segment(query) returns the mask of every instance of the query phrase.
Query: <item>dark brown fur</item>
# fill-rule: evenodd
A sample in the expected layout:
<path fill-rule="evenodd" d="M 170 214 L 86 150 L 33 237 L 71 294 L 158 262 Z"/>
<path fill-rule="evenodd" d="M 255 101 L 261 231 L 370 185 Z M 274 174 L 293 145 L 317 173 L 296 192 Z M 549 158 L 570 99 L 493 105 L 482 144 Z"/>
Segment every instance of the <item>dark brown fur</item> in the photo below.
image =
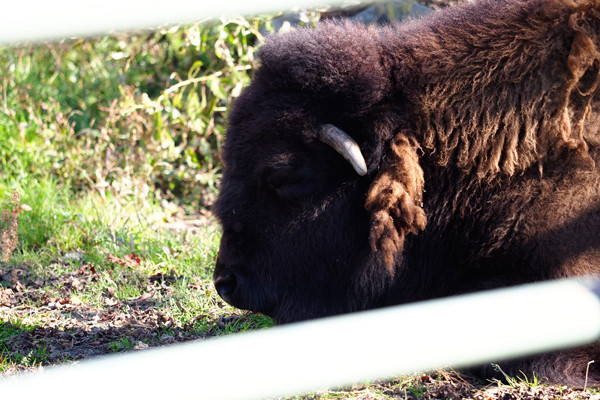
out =
<path fill-rule="evenodd" d="M 600 0 L 481 0 L 400 25 L 378 28 L 346 23 L 325 23 L 314 29 L 303 29 L 269 38 L 260 51 L 261 66 L 232 111 L 223 157 L 226 164 L 216 211 L 224 229 L 215 275 L 216 287 L 222 297 L 235 306 L 266 313 L 282 323 L 523 283 L 600 272 L 600 90 Z M 596 359 L 588 376 L 590 384 L 600 384 L 600 351 L 596 344 L 583 348 L 500 364 L 506 373 L 537 373 L 550 382 L 582 385 L 588 361 Z M 356 139 L 366 159 L 369 173 L 361 178 L 341 156 L 318 140 L 321 124 L 334 124 Z"/>

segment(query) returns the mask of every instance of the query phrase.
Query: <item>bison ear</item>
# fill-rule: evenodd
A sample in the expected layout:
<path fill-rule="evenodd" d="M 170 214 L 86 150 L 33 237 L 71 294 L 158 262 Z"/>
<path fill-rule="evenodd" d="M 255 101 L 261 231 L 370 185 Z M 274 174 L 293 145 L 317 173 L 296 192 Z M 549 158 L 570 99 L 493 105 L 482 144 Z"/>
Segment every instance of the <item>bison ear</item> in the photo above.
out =
<path fill-rule="evenodd" d="M 371 217 L 370 245 L 373 251 L 381 253 L 387 268 L 393 275 L 397 256 L 403 251 L 405 236 L 409 233 L 417 233 L 425 228 L 426 222 L 426 217 L 421 205 L 424 191 L 424 178 L 423 171 L 419 164 L 418 154 L 420 147 L 412 135 L 400 133 L 394 137 L 387 152 L 383 166 L 371 186 L 368 192 L 365 206 Z"/>

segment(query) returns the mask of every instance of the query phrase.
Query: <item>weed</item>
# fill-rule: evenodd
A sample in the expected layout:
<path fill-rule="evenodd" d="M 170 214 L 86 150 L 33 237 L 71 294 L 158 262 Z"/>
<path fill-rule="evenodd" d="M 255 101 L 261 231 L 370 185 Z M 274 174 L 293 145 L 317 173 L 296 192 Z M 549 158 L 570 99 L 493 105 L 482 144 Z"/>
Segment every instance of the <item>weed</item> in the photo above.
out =
<path fill-rule="evenodd" d="M 17 335 L 22 331 L 28 329 L 28 328 L 19 324 L 15 324 L 7 322 L 0 323 L 0 352 L 6 352 L 6 344 L 9 339 Z"/>
<path fill-rule="evenodd" d="M 110 351 L 115 352 L 121 352 L 133 349 L 136 345 L 136 343 L 132 339 L 128 337 L 126 337 L 119 339 L 119 340 L 108 343 L 108 347 Z"/>
<path fill-rule="evenodd" d="M 18 215 L 20 211 L 20 199 L 18 191 L 13 191 L 12 198 L 0 207 L 0 248 L 1 256 L 0 261 L 7 263 L 10 259 L 18 243 L 18 237 L 17 233 L 18 227 Z"/>
<path fill-rule="evenodd" d="M 541 386 L 542 382 L 536 373 L 534 372 L 531 377 L 527 375 L 521 371 L 521 376 L 512 377 L 505 373 L 498 364 L 491 364 L 495 371 L 499 372 L 503 375 L 506 382 L 510 387 L 517 388 L 524 385 L 528 387 L 535 388 Z"/>
<path fill-rule="evenodd" d="M 16 322 L 0 322 L 0 372 L 4 371 L 16 366 L 23 367 L 36 367 L 47 361 L 48 351 L 47 346 L 43 344 L 35 348 L 24 351 L 19 350 L 13 351 L 9 348 L 8 343 L 14 338 L 26 332 L 30 332 L 33 328 L 15 321 Z"/>
<path fill-rule="evenodd" d="M 423 398 L 424 392 L 425 394 L 428 390 L 427 386 L 421 385 L 417 384 L 410 386 L 406 388 L 406 392 L 409 393 L 418 399 L 419 399 Z"/>

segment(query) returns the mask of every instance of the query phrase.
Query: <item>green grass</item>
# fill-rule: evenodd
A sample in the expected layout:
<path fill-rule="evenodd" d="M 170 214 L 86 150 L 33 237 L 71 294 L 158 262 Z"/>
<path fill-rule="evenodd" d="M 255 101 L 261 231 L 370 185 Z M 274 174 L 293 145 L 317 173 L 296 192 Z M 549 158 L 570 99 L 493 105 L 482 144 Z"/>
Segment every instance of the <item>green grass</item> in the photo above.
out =
<path fill-rule="evenodd" d="M 533 388 L 540 386 L 543 386 L 543 384 L 539 377 L 534 372 L 533 377 L 529 377 L 523 373 L 514 377 L 508 375 L 501 369 L 499 365 L 493 364 L 493 368 L 501 373 L 505 377 L 506 384 L 514 388 L 517 388 L 521 386 L 525 386 Z"/>
<path fill-rule="evenodd" d="M 83 298 L 93 297 L 95 291 L 100 291 L 109 286 L 114 288 L 118 297 L 130 297 L 138 295 L 146 288 L 141 286 L 149 276 L 174 275 L 180 279 L 209 281 L 216 256 L 220 235 L 218 228 L 214 222 L 204 226 L 199 234 L 186 236 L 164 229 L 165 222 L 172 218 L 169 212 L 151 202 L 141 202 L 133 196 L 120 199 L 109 194 L 105 198 L 93 192 L 74 197 L 68 188 L 61 187 L 51 180 L 30 183 L 27 189 L 16 188 L 22 192 L 21 203 L 29 206 L 30 211 L 22 211 L 19 217 L 19 244 L 8 265 L 30 265 L 28 272 L 40 278 L 47 278 L 51 275 L 72 272 L 74 266 L 91 265 L 98 272 L 98 280 L 91 285 L 88 292 L 77 294 Z M 186 285 L 176 285 L 180 291 Z M 7 188 L 4 193 L 11 193 Z"/>
<path fill-rule="evenodd" d="M 28 367 L 34 367 L 40 365 L 45 359 L 47 350 L 46 346 L 42 346 L 25 354 L 19 351 L 15 352 L 11 352 L 5 344 L 10 339 L 18 335 L 24 331 L 31 331 L 32 327 L 20 325 L 18 322 L 14 323 L 0 322 L 0 373 L 7 373 L 13 371 L 17 366 Z"/>
<path fill-rule="evenodd" d="M 133 349 L 136 345 L 136 343 L 130 338 L 127 337 L 111 342 L 108 345 L 109 349 L 113 352 L 120 352 Z"/>
<path fill-rule="evenodd" d="M 67 361 L 79 357 L 70 347 L 72 342 L 82 341 L 81 348 L 89 351 L 97 341 L 102 347 L 101 352 L 119 352 L 131 350 L 142 343 L 152 346 L 183 340 L 227 334 L 272 326 L 272 321 L 266 317 L 233 309 L 219 298 L 212 285 L 211 280 L 220 238 L 219 228 L 211 217 L 206 218 L 205 224 L 193 231 L 174 231 L 168 228 L 168 223 L 181 217 L 173 214 L 173 210 L 147 198 L 139 198 L 133 195 L 121 196 L 91 191 L 74 194 L 71 188 L 58 184 L 53 177 L 20 185 L 9 183 L 0 184 L 0 196 L 7 198 L 15 189 L 21 193 L 21 207 L 27 210 L 19 214 L 18 245 L 9 261 L 0 266 L 0 371 L 8 373 L 41 365 Z M 83 334 L 90 336 L 90 340 L 81 340 Z"/>

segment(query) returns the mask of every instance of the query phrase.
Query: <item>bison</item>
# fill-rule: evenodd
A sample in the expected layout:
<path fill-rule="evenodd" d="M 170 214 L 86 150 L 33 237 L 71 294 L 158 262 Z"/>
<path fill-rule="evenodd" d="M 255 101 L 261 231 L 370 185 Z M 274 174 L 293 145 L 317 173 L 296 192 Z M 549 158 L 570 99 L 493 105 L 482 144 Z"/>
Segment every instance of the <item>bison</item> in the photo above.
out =
<path fill-rule="evenodd" d="M 600 91 L 600 0 L 481 0 L 438 11 L 418 20 L 379 28 L 347 22 L 324 22 L 315 29 L 305 28 L 270 37 L 259 51 L 260 67 L 231 111 L 223 155 L 225 166 L 215 210 L 224 231 L 213 281 L 221 297 L 234 306 L 270 315 L 278 324 L 530 282 L 600 272 Z M 550 383 L 583 384 L 589 360 L 600 361 L 600 345 L 591 346 L 502 364 L 504 372 L 535 372 Z M 599 361 L 589 370 L 588 383 L 600 383 Z"/>

